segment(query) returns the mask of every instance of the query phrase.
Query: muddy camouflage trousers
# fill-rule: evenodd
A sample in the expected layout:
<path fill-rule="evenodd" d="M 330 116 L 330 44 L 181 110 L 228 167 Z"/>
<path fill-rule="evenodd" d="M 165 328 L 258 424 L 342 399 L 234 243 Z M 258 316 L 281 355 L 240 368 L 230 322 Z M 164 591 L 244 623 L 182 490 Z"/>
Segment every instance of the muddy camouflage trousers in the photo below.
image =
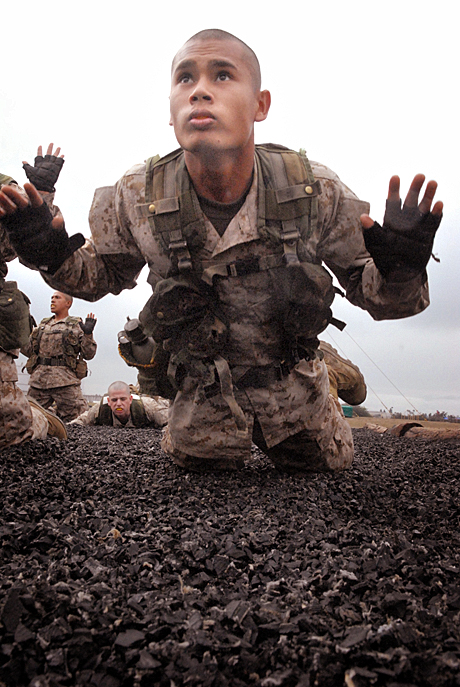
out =
<path fill-rule="evenodd" d="M 29 395 L 39 403 L 43 407 L 48 410 L 55 402 L 56 410 L 56 414 L 61 418 L 63 422 L 69 422 L 75 419 L 89 408 L 88 404 L 82 393 L 81 386 L 78 384 L 46 389 L 31 387 L 29 389 Z"/>
<path fill-rule="evenodd" d="M 14 357 L 10 354 L 0 350 L 0 450 L 33 439 L 43 439 L 47 436 L 48 428 L 48 422 L 45 416 L 38 410 L 30 406 L 25 395 L 17 385 L 18 376 Z"/>
<path fill-rule="evenodd" d="M 177 465 L 194 470 L 224 470 L 241 468 L 251 456 L 251 445 L 255 444 L 281 469 L 288 471 L 335 471 L 348 468 L 352 464 L 354 451 L 351 429 L 343 414 L 340 403 L 329 392 L 329 381 L 326 366 L 322 360 L 301 361 L 287 377 L 280 382 L 264 388 L 235 389 L 235 399 L 244 413 L 247 428 L 245 432 L 238 429 L 230 408 L 220 394 L 207 399 L 204 389 L 190 379 L 186 381 L 171 407 L 169 421 L 163 436 L 162 447 Z"/>

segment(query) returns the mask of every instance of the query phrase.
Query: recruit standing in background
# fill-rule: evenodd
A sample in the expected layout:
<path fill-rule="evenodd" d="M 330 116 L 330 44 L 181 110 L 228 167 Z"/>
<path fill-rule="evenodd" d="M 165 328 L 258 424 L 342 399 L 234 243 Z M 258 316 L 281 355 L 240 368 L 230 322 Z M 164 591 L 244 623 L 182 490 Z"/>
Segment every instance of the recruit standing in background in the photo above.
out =
<path fill-rule="evenodd" d="M 51 301 L 52 316 L 42 319 L 39 325 L 33 329 L 28 344 L 20 350 L 29 359 L 26 367 L 30 375 L 29 386 L 29 396 L 36 400 L 45 408 L 55 405 L 57 414 L 65 423 L 76 418 L 89 407 L 81 389 L 81 380 L 88 374 L 86 361 L 95 357 L 97 346 L 92 333 L 96 323 L 95 314 L 89 313 L 84 323 L 80 317 L 73 317 L 68 313 L 74 299 L 68 295 L 57 291 L 52 294 Z"/>

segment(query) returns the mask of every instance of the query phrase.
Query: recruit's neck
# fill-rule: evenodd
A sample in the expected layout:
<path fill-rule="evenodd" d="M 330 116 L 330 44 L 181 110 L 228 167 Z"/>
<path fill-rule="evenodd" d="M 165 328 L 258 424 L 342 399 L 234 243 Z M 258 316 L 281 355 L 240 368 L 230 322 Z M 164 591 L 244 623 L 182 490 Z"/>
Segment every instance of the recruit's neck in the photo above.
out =
<path fill-rule="evenodd" d="M 203 198 L 213 202 L 230 204 L 239 201 L 247 191 L 252 182 L 254 165 L 254 148 L 250 151 L 221 155 L 214 154 L 200 155 L 185 151 L 185 162 L 197 194 Z"/>

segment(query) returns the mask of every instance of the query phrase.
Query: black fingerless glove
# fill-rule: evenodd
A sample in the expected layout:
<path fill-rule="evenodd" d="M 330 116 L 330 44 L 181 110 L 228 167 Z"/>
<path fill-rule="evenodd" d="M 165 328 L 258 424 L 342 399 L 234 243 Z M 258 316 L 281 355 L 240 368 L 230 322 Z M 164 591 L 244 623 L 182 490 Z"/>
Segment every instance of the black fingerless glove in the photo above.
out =
<path fill-rule="evenodd" d="M 53 218 L 48 206 L 44 203 L 38 207 L 27 206 L 17 209 L 13 214 L 2 217 L 2 224 L 8 233 L 9 239 L 18 256 L 27 262 L 52 275 L 56 272 L 63 262 L 84 244 L 85 240 L 82 234 L 75 234 L 70 239 L 64 227 L 57 229 L 53 228 L 51 224 Z"/>
<path fill-rule="evenodd" d="M 33 167 L 28 164 L 24 164 L 23 168 L 29 181 L 39 190 L 49 192 L 55 191 L 55 184 L 58 178 L 64 162 L 63 158 L 48 154 L 44 156 L 36 156 Z"/>
<path fill-rule="evenodd" d="M 417 207 L 401 207 L 400 201 L 387 201 L 383 227 L 376 223 L 370 228 L 363 230 L 365 245 L 380 273 L 386 278 L 390 272 L 398 271 L 402 274 L 406 273 L 408 277 L 423 273 L 430 258 L 432 252 L 434 237 L 442 219 L 442 215 L 438 216 L 431 213 L 421 214 Z"/>
<path fill-rule="evenodd" d="M 79 323 L 80 328 L 81 328 L 85 335 L 90 335 L 93 331 L 96 323 L 96 319 L 87 317 L 84 323 L 81 320 Z"/>

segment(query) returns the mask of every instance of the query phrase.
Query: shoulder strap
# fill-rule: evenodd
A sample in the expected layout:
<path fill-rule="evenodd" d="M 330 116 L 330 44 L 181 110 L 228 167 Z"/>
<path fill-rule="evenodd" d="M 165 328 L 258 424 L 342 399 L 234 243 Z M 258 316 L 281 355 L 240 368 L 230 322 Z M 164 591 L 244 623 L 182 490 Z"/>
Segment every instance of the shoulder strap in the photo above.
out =
<path fill-rule="evenodd" d="M 297 262 L 297 245 L 300 238 L 306 239 L 314 229 L 317 218 L 317 197 L 321 190 L 319 182 L 315 181 L 310 164 L 303 150 L 299 153 L 274 144 L 256 145 L 256 163 L 258 167 L 258 229 L 261 236 L 283 242 L 285 262 Z M 206 227 L 198 200 L 186 168 L 182 149 L 178 149 L 161 159 L 157 156 L 149 159 L 146 164 L 145 203 L 135 206 L 138 216 L 147 218 L 153 231 L 165 253 L 170 256 L 180 272 L 194 268 L 194 272 L 201 272 L 201 266 L 193 263 L 193 254 L 203 246 L 206 238 Z M 281 229 L 268 229 L 267 224 L 281 223 Z"/>
<path fill-rule="evenodd" d="M 39 353 L 40 344 L 44 331 L 44 327 L 54 316 L 49 316 L 51 317 L 44 318 L 40 321 L 39 325 L 33 331 L 31 335 L 32 339 L 32 344 L 33 352 L 37 354 Z"/>
<path fill-rule="evenodd" d="M 9 176 L 4 174 L 0 174 L 0 186 L 10 184 L 11 182 L 16 183 L 14 179 L 13 178 Z"/>
<path fill-rule="evenodd" d="M 264 235 L 268 230 L 266 225 L 273 221 L 282 223 L 277 238 L 283 242 L 285 264 L 298 263 L 297 248 L 299 239 L 306 240 L 316 228 L 318 204 L 318 196 L 321 192 L 320 184 L 315 179 L 309 162 L 304 150 L 296 152 L 274 144 L 256 145 L 256 157 L 259 175 L 259 212 L 259 234 Z"/>
<path fill-rule="evenodd" d="M 87 365 L 82 356 L 81 351 L 81 342 L 79 337 L 71 327 L 77 325 L 82 321 L 81 318 L 73 316 L 67 316 L 64 321 L 66 325 L 71 325 L 62 329 L 62 339 L 63 355 L 65 363 L 77 376 L 78 378 L 83 379 L 87 374 Z"/>
<path fill-rule="evenodd" d="M 96 420 L 96 425 L 113 426 L 113 418 L 112 411 L 109 405 L 102 400 L 101 401 L 99 407 L 99 411 Z"/>
<path fill-rule="evenodd" d="M 145 409 L 141 399 L 133 399 L 130 409 L 131 415 L 132 420 L 135 427 L 145 427 L 148 423 Z"/>
<path fill-rule="evenodd" d="M 198 200 L 186 168 L 182 149 L 179 149 L 160 159 L 156 156 L 148 160 L 146 167 L 145 203 L 135 207 L 139 216 L 147 217 L 152 230 L 164 252 L 171 257 L 174 266 L 181 272 L 189 270 L 194 266 L 190 251 L 196 251 L 203 247 L 206 239 L 206 227 Z"/>

